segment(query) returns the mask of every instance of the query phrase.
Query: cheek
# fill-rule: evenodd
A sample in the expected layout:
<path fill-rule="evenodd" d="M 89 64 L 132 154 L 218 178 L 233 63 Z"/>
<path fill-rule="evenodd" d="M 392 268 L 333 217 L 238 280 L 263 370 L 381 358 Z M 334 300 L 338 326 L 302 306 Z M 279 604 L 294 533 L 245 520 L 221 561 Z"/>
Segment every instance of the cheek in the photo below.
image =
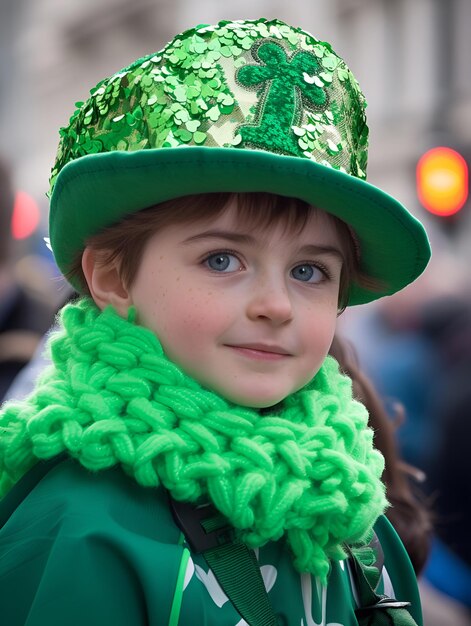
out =
<path fill-rule="evenodd" d="M 181 285 L 178 289 L 162 287 L 155 296 L 152 311 L 152 327 L 163 343 L 170 348 L 175 347 L 182 349 L 203 348 L 206 340 L 220 335 L 231 321 L 230 308 L 226 307 L 223 300 L 210 290 Z"/>
<path fill-rule="evenodd" d="M 329 351 L 336 330 L 337 320 L 337 311 L 336 307 L 332 307 L 331 309 L 322 313 L 318 311 L 313 310 L 312 315 L 304 319 L 304 323 L 303 342 L 306 349 L 316 360 L 320 359 L 322 361 Z"/>

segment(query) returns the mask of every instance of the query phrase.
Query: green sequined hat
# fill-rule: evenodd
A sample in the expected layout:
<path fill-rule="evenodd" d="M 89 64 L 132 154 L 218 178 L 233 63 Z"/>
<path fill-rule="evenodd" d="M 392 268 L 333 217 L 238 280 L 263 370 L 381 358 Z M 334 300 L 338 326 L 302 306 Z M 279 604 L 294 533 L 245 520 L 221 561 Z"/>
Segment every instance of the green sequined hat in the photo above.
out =
<path fill-rule="evenodd" d="M 202 25 L 178 35 L 161 51 L 140 59 L 99 84 L 91 92 L 90 98 L 78 106 L 67 127 L 60 130 L 61 139 L 51 179 L 50 238 L 57 265 L 65 274 L 88 237 L 117 222 L 126 215 L 178 196 L 217 191 L 242 192 L 262 191 L 299 198 L 340 218 L 350 225 L 359 241 L 361 269 L 380 284 L 374 291 L 353 284 L 349 304 L 358 304 L 394 293 L 418 277 L 429 260 L 430 250 L 423 226 L 395 199 L 366 182 L 368 128 L 365 121 L 365 99 L 352 73 L 328 43 L 318 41 L 308 33 L 277 20 L 221 22 L 215 26 Z"/>

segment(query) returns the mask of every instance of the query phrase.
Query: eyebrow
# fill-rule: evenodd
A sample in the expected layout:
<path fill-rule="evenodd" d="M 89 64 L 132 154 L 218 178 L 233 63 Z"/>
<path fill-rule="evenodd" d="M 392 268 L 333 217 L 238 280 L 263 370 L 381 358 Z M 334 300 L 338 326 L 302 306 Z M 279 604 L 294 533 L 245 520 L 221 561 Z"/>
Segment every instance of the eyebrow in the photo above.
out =
<path fill-rule="evenodd" d="M 221 230 L 209 230 L 190 237 L 186 239 L 181 243 L 185 244 L 190 243 L 203 239 L 225 239 L 237 243 L 255 244 L 256 242 L 255 238 L 249 234 L 237 233 Z"/>
<path fill-rule="evenodd" d="M 302 246 L 299 252 L 300 254 L 315 255 L 327 255 L 337 257 L 340 261 L 345 262 L 345 256 L 341 250 L 335 246 L 321 245 L 316 245 L 311 244 Z"/>
<path fill-rule="evenodd" d="M 208 230 L 185 239 L 182 243 L 184 245 L 192 243 L 196 241 L 207 239 L 223 239 L 232 242 L 242 244 L 256 244 L 257 240 L 252 235 L 243 233 L 238 233 L 222 230 Z M 343 262 L 345 261 L 345 257 L 341 250 L 336 246 L 312 244 L 306 244 L 299 249 L 299 254 L 316 255 L 323 254 L 337 257 Z"/>

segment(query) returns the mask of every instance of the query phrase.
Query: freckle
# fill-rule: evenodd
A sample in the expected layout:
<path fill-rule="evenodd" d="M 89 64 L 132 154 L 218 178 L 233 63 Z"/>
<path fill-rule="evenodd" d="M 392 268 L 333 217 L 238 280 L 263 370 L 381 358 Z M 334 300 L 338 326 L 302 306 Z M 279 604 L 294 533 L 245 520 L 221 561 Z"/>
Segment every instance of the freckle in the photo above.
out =
<path fill-rule="evenodd" d="M 164 257 L 162 254 L 159 258 L 159 260 L 163 260 L 164 258 Z"/>

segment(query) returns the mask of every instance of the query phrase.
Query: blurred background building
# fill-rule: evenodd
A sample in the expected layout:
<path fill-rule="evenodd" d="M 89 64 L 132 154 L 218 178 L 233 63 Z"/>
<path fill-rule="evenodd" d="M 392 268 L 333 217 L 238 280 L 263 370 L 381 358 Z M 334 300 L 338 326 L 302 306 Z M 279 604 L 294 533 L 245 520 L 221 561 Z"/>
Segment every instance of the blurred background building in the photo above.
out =
<path fill-rule="evenodd" d="M 40 209 L 40 224 L 18 242 L 19 273 L 52 301 L 62 299 L 51 256 L 41 241 L 47 233 L 47 197 L 48 179 L 58 141 L 58 127 L 66 125 L 76 102 L 86 100 L 90 88 L 134 59 L 161 48 L 175 33 L 200 23 L 212 23 L 220 19 L 280 18 L 306 29 L 319 38 L 329 40 L 337 52 L 346 59 L 369 101 L 370 151 L 369 180 L 400 200 L 428 226 L 435 257 L 421 280 L 398 295 L 344 314 L 340 326 L 356 346 L 360 360 L 386 399 L 390 397 L 401 402 L 408 417 L 405 426 L 398 431 L 405 459 L 433 475 L 438 460 L 447 466 L 458 437 L 467 445 L 471 431 L 471 418 L 458 421 L 461 429 L 445 437 L 446 427 L 453 423 L 450 406 L 439 408 L 452 391 L 451 380 L 458 379 L 453 366 L 460 362 L 462 381 L 470 370 L 471 346 L 470 320 L 471 206 L 469 199 L 455 218 L 436 218 L 427 213 L 417 198 L 416 165 L 420 157 L 433 146 L 448 146 L 460 152 L 471 164 L 471 2 L 467 0 L 242 0 L 230 5 L 217 0 L 0 0 L 0 152 L 11 164 L 15 188 L 25 193 Z M 425 606 L 429 624 L 462 624 L 449 605 L 434 605 L 430 597 Z M 465 573 L 471 572 L 471 538 L 467 536 L 448 547 L 460 558 L 467 551 Z M 471 501 L 469 479 L 455 489 L 457 501 Z M 443 474 L 429 484 L 429 494 L 440 502 L 440 486 Z M 441 521 L 466 515 L 464 509 L 441 512 Z M 453 589 L 443 589 L 432 571 L 428 579 L 448 597 L 454 597 Z M 455 470 L 471 476 L 470 455 L 463 452 L 467 462 Z M 471 585 L 460 592 L 471 602 Z M 444 371 L 452 374 L 445 380 Z"/>

